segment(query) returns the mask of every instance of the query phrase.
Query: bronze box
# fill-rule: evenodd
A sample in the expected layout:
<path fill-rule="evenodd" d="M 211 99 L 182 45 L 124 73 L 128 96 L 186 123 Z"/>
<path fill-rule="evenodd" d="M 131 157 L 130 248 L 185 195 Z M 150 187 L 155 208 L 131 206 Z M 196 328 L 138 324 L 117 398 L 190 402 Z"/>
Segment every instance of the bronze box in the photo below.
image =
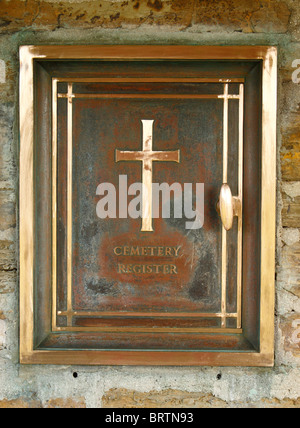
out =
<path fill-rule="evenodd" d="M 25 46 L 20 50 L 20 361 L 25 364 L 152 365 L 272 366 L 274 357 L 274 292 L 275 260 L 277 52 L 275 47 L 148 46 Z M 159 195 L 163 195 L 162 182 L 171 196 L 168 207 L 164 198 L 154 200 L 154 182 Z M 195 208 L 198 194 L 204 201 L 202 216 Z"/>

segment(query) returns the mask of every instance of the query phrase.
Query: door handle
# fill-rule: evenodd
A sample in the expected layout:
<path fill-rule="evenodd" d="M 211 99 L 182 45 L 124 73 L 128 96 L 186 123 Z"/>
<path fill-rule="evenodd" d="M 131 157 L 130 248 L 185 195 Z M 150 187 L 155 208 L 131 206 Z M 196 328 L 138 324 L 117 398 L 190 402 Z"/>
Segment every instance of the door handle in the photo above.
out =
<path fill-rule="evenodd" d="M 229 184 L 223 184 L 221 188 L 219 199 L 217 206 L 217 209 L 220 215 L 222 223 L 225 229 L 228 231 L 232 228 L 234 216 L 239 216 L 241 213 L 241 201 L 239 197 L 232 196 L 232 193 Z"/>

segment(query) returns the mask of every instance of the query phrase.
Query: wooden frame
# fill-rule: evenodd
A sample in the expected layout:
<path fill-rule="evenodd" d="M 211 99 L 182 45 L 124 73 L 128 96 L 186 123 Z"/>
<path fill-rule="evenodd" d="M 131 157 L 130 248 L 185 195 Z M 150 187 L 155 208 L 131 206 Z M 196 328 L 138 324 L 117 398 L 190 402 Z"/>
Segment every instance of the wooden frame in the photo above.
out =
<path fill-rule="evenodd" d="M 26 364 L 78 364 L 101 365 L 187 365 L 248 366 L 272 366 L 274 361 L 274 298 L 275 252 L 276 190 L 276 111 L 277 89 L 277 48 L 256 46 L 238 47 L 149 46 L 26 46 L 20 49 L 21 68 L 20 73 L 20 362 Z M 69 350 L 44 347 L 40 347 L 35 340 L 36 321 L 35 304 L 35 265 L 37 261 L 35 243 L 37 228 L 35 212 L 36 185 L 35 156 L 35 135 L 36 131 L 35 110 L 35 63 L 42 60 L 59 60 L 156 60 L 184 60 L 255 61 L 262 65 L 256 73 L 262 84 L 261 104 L 261 120 L 262 134 L 260 151 L 261 173 L 259 213 L 260 227 L 259 247 L 260 255 L 259 302 L 256 313 L 259 318 L 258 329 L 255 335 L 250 329 L 246 331 L 247 337 L 254 345 L 253 349 L 241 352 L 211 351 L 151 351 L 100 350 L 76 349 Z M 41 328 L 41 337 L 52 328 L 47 325 Z"/>

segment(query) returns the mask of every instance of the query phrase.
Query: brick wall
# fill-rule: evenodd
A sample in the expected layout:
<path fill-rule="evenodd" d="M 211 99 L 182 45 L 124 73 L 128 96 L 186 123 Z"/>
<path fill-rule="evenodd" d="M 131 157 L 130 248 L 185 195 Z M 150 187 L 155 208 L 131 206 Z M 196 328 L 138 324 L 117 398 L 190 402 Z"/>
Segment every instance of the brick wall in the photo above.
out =
<path fill-rule="evenodd" d="M 300 367 L 300 83 L 296 84 L 296 59 L 300 58 L 300 12 L 298 0 L 93 0 L 0 0 L 0 407 L 98 407 L 105 406 L 144 407 L 299 407 L 300 385 L 299 381 Z M 268 44 L 277 45 L 279 50 L 278 148 L 277 259 L 276 302 L 276 366 L 271 369 L 239 368 L 214 368 L 88 367 L 18 366 L 18 228 L 17 215 L 18 177 L 18 46 L 24 44 L 52 44 Z"/>

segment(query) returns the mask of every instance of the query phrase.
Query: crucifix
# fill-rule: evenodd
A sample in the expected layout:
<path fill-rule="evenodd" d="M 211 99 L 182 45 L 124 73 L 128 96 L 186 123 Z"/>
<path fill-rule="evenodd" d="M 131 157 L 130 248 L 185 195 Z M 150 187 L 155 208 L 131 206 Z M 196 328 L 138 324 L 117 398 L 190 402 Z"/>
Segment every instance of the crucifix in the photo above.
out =
<path fill-rule="evenodd" d="M 152 183 L 153 167 L 152 165 L 153 161 L 169 161 L 180 163 L 180 150 L 170 151 L 153 151 L 153 126 L 154 120 L 142 120 L 143 128 L 143 151 L 124 151 L 116 150 L 116 162 L 123 161 L 142 161 L 142 183 L 143 187 L 142 202 L 142 232 L 153 232 L 152 221 Z"/>

